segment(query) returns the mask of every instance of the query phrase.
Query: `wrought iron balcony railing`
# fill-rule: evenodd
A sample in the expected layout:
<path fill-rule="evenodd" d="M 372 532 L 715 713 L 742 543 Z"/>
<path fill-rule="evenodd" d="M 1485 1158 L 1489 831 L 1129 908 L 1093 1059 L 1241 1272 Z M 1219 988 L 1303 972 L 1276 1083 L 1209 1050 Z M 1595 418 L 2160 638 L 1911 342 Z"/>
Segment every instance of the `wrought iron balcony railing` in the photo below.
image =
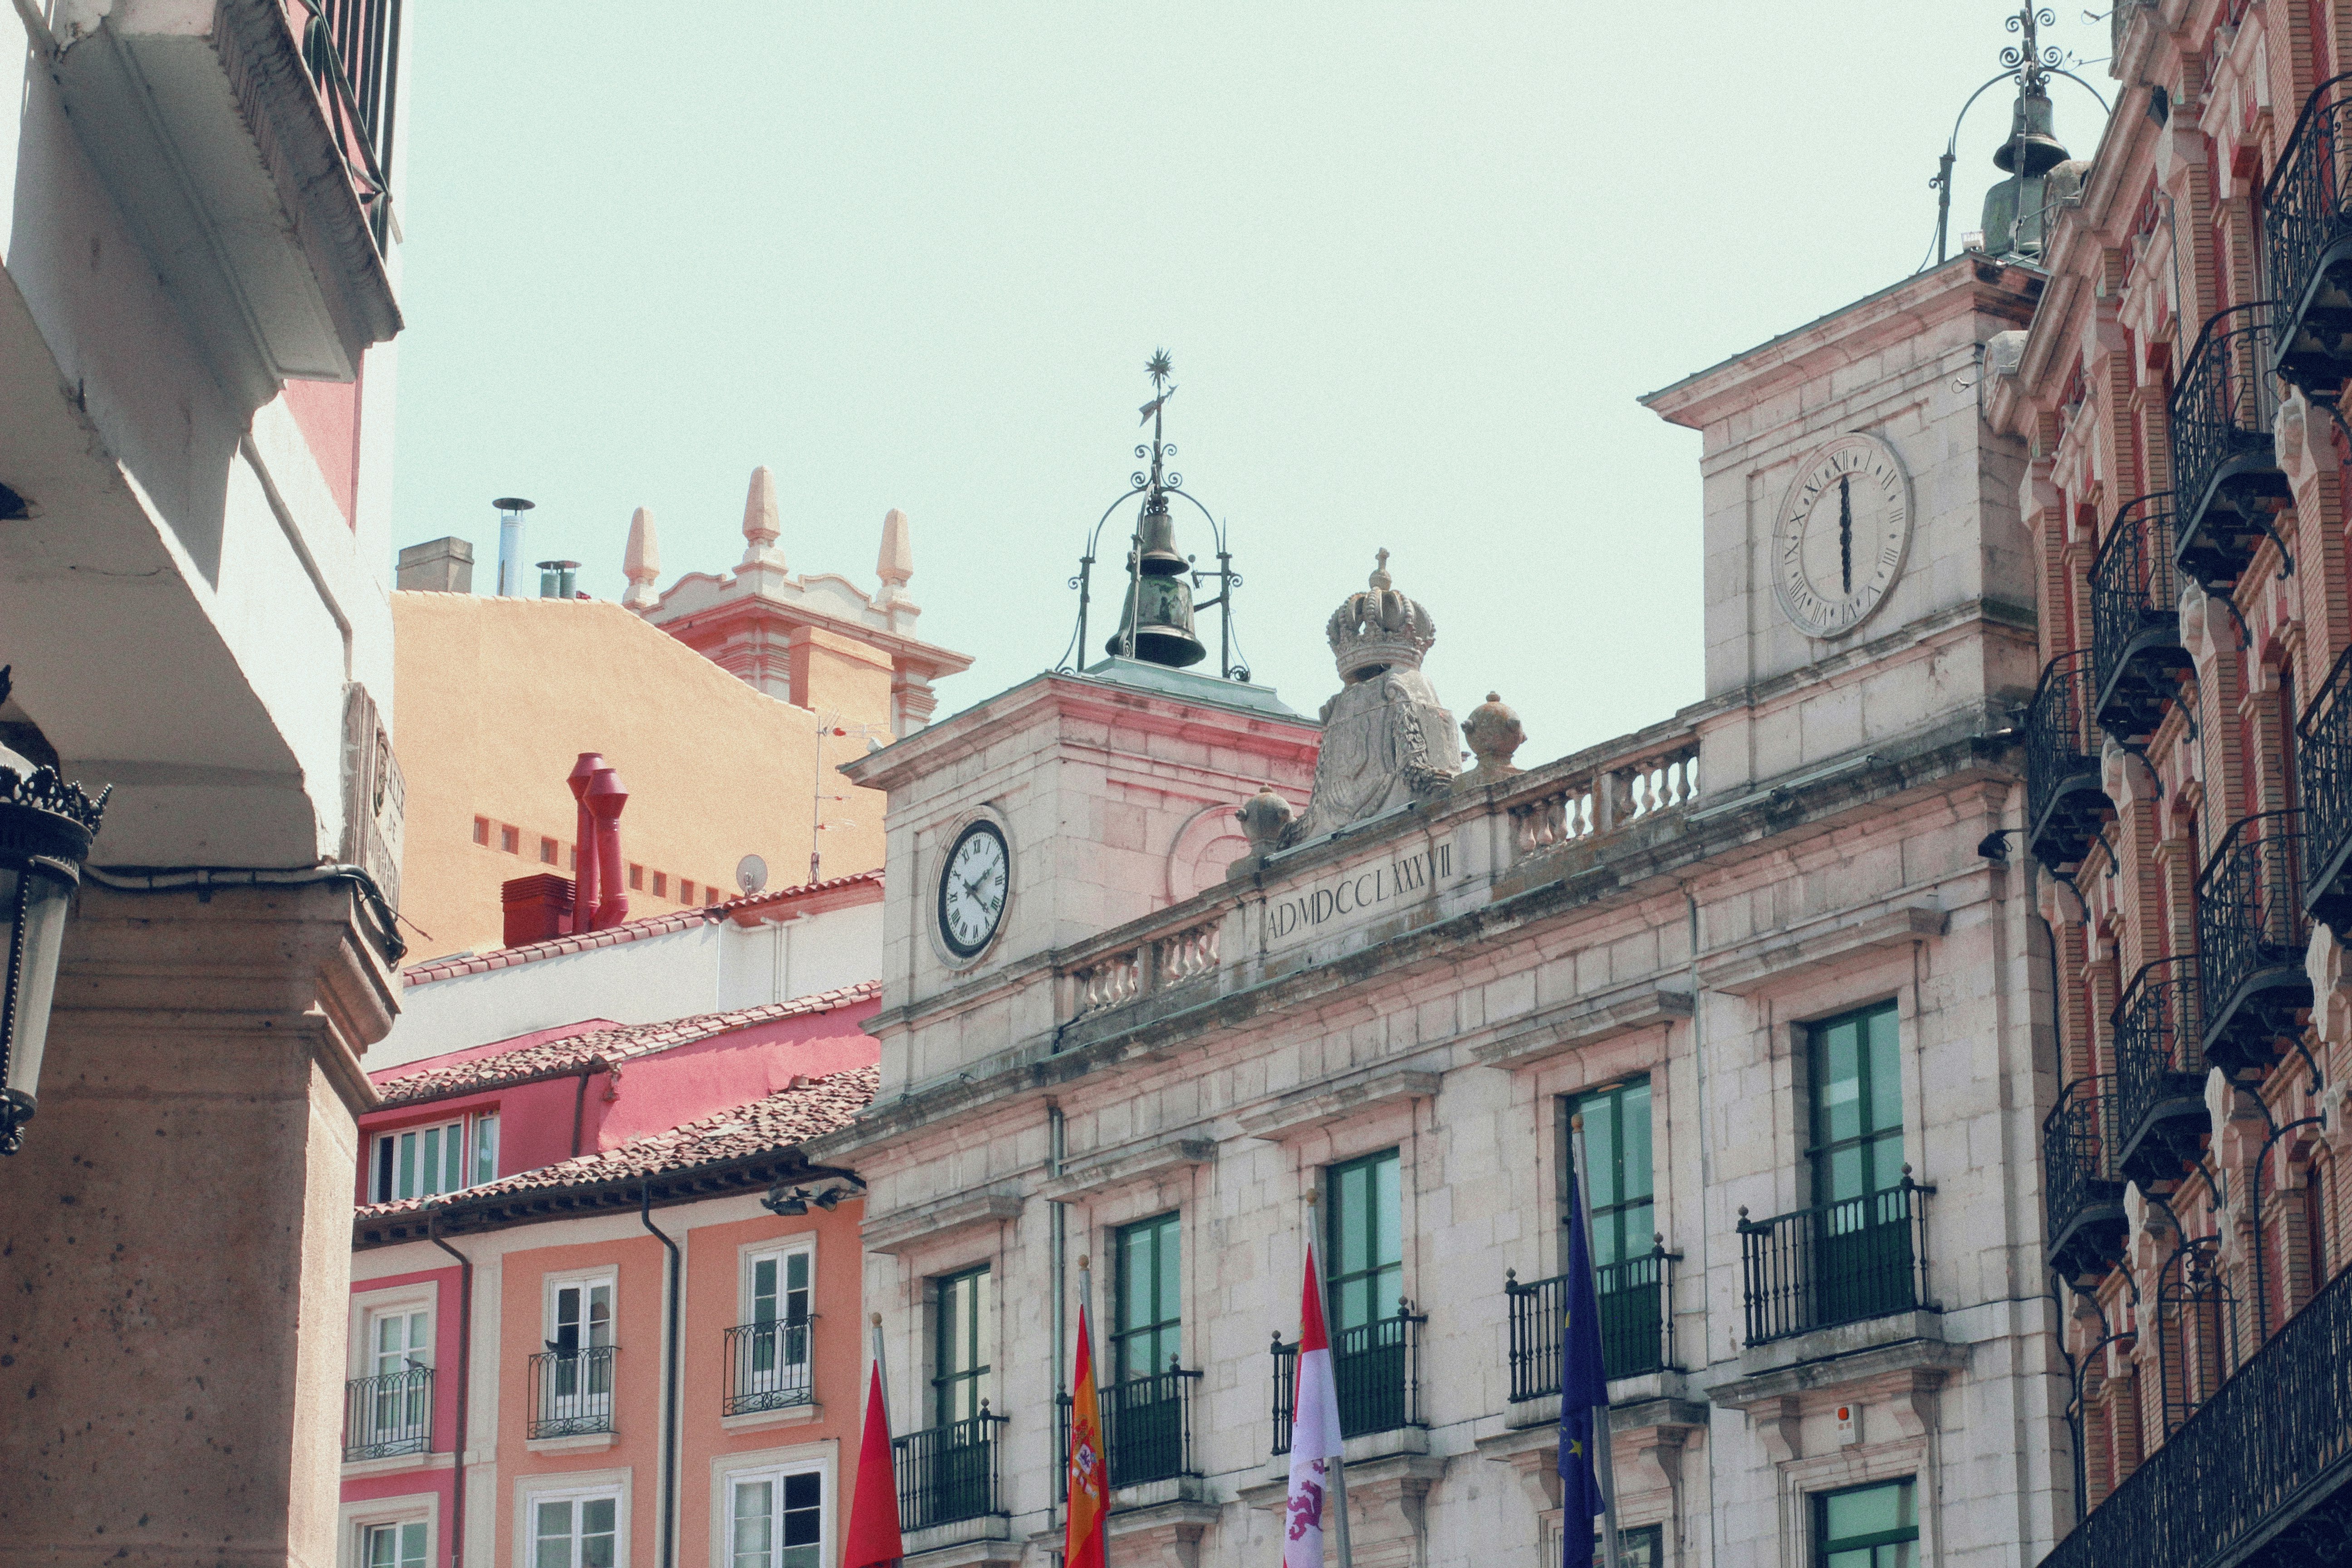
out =
<path fill-rule="evenodd" d="M 1420 1331 L 1428 1319 L 1402 1305 L 1398 1314 L 1339 1331 L 1330 1337 L 1342 1434 L 1352 1437 L 1423 1425 L 1419 1402 Z M 1271 1349 L 1275 1363 L 1274 1455 L 1289 1452 L 1295 1407 L 1297 1346 L 1284 1343 L 1276 1333 Z"/>
<path fill-rule="evenodd" d="M 1008 1418 L 992 1414 L 983 1399 L 979 1415 L 893 1438 L 894 1468 L 898 1489 L 901 1530 L 908 1531 L 1005 1513 L 1001 1489 L 1002 1431 Z"/>
<path fill-rule="evenodd" d="M 1172 1358 L 1168 1371 L 1102 1385 L 1097 1392 L 1111 1486 L 1116 1489 L 1200 1475 L 1192 1445 L 1192 1418 L 1194 1392 L 1203 1373 L 1181 1368 Z M 1056 1454 L 1066 1455 L 1069 1448 L 1071 1399 L 1058 1396 L 1059 1433 Z M 1056 1496 L 1066 1498 L 1067 1466 L 1060 1467 Z"/>
<path fill-rule="evenodd" d="M 2175 695 L 2179 674 L 2190 666 L 2179 637 L 2179 579 L 2174 558 L 2174 533 L 2168 492 L 2159 492 L 2127 502 L 2117 513 L 2090 572 L 2096 721 L 2121 741 L 2135 742 L 2152 734 Z"/>
<path fill-rule="evenodd" d="M 1671 1303 L 1673 1270 L 1681 1255 L 1665 1251 L 1661 1238 L 1651 1254 L 1601 1267 L 1595 1270 L 1604 1369 L 1611 1380 L 1640 1376 L 1675 1366 Z M 1509 1321 L 1510 1402 L 1518 1403 L 1559 1394 L 1561 1385 L 1564 1321 L 1569 1277 L 1565 1273 L 1524 1285 L 1507 1273 L 1506 1290 Z"/>
<path fill-rule="evenodd" d="M 538 1439 L 596 1434 L 614 1431 L 614 1363 L 617 1347 L 604 1346 L 537 1353 L 529 1358 L 529 1437 Z"/>
<path fill-rule="evenodd" d="M 2079 864 L 2113 807 L 2103 793 L 2098 743 L 2092 718 L 2096 709 L 2093 649 L 2078 649 L 2053 659 L 2044 669 L 2022 721 L 2026 769 L 2029 846 L 2037 858 L 2053 872 Z"/>
<path fill-rule="evenodd" d="M 401 1372 L 347 1382 L 342 1458 L 349 1462 L 430 1453 L 432 1445 L 434 1372 L 431 1367 L 415 1367 Z"/>
<path fill-rule="evenodd" d="M 2103 1268 L 2119 1258 L 2126 1226 L 2122 1203 L 2124 1185 L 2116 1163 L 2116 1098 L 2113 1080 L 2090 1077 L 2067 1085 L 2042 1128 L 2049 1256 L 2053 1266 L 2071 1279 Z"/>
<path fill-rule="evenodd" d="M 288 10 L 297 19 L 303 61 L 319 96 L 341 156 L 367 217 L 379 253 L 389 244 L 390 191 L 388 177 L 396 86 L 401 0 L 291 0 Z"/>
<path fill-rule="evenodd" d="M 1749 1219 L 1743 1206 L 1737 1228 L 1741 1237 L 1747 1344 L 1757 1345 L 1829 1327 L 1915 1310 L 1927 1304 L 1926 1196 L 1936 1189 L 1914 1183 L 1907 1164 L 1897 1186 L 1759 1221 Z"/>
<path fill-rule="evenodd" d="M 2219 1563 L 2263 1568 L 2326 1562 L 2341 1555 L 2352 1515 L 2352 1272 L 2341 1273 L 2246 1362 L 2043 1560 L 2042 1568 L 2200 1568 Z"/>
<path fill-rule="evenodd" d="M 2202 1098 L 2205 1066 L 2202 1054 L 2201 990 L 2196 956 L 2182 955 L 2145 964 L 2127 984 L 2112 1017 L 2116 1086 L 2117 1168 L 2123 1178 L 2146 1185 L 2179 1179 L 2183 1162 L 2195 1158 L 2210 1123 Z"/>
<path fill-rule="evenodd" d="M 721 1414 L 729 1416 L 786 1408 L 814 1401 L 810 1320 L 805 1317 L 731 1327 L 724 1331 L 725 1384 Z"/>
<path fill-rule="evenodd" d="M 2352 647 L 2338 658 L 2296 725 L 2298 773 L 2305 832 L 2304 901 L 2307 911 L 2343 936 L 2352 931 Z"/>
<path fill-rule="evenodd" d="M 2307 99 L 2263 196 L 2263 241 L 2268 267 L 2279 304 L 2279 374 L 2307 391 L 2330 397 L 2352 368 L 2352 73 L 2324 81 Z"/>
<path fill-rule="evenodd" d="M 2177 531 L 2176 559 L 2179 568 L 2210 589 L 2235 584 L 2270 528 L 2270 517 L 2288 498 L 2288 483 L 2276 463 L 2271 426 L 2278 401 L 2271 361 L 2273 303 L 2265 300 L 2231 307 L 2208 320 L 2184 360 L 2170 411 Z"/>
<path fill-rule="evenodd" d="M 2305 833 L 2300 811 L 2291 809 L 2253 814 L 2231 825 L 2198 879 L 2197 900 L 2203 1000 L 2203 1047 L 2206 1063 L 2231 1072 L 2271 1063 L 2278 1043 L 2300 1033 L 2299 1012 L 2311 1006 L 2314 994 L 2305 963 L 2311 926 L 2301 889 Z"/>

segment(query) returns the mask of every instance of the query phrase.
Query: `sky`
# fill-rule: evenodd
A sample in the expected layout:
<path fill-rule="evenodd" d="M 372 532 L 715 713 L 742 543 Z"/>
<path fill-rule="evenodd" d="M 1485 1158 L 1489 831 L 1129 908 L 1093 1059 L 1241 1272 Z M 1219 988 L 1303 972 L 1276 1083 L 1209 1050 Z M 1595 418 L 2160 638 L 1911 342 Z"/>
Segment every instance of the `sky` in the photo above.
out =
<path fill-rule="evenodd" d="M 1439 636 L 1425 669 L 1457 717 L 1496 689 L 1525 719 L 1528 765 L 1652 724 L 1701 697 L 1699 437 L 1640 408 L 1635 398 L 1895 281 L 1929 258 L 1937 208 L 1928 182 L 1969 93 L 2001 69 L 2002 0 L 1559 0 L 1553 4 L 833 5 L 718 0 L 668 12 L 615 0 L 410 5 L 394 517 L 396 546 L 456 533 L 475 542 L 478 590 L 495 581 L 497 495 L 533 499 L 529 558 L 577 558 L 587 592 L 616 598 L 630 514 L 653 510 L 664 577 L 733 565 L 751 469 L 774 469 L 791 570 L 839 573 L 871 590 L 885 511 L 910 516 L 920 636 L 977 660 L 940 689 L 944 718 L 1064 659 L 1077 606 L 1067 584 L 1095 520 L 1129 486 L 1150 354 L 1167 349 L 1179 390 L 1167 413 L 1186 488 L 1225 525 L 1238 572 L 1234 628 L 1254 678 L 1311 714 L 1337 686 L 1322 624 L 1387 548 L 1396 584 L 1432 610 Z M 2010 95 L 1997 88 L 1966 119 L 1951 232 L 1975 228 Z M 2107 26 L 2070 0 L 2044 34 L 2107 99 Z M 2088 92 L 2057 84 L 2060 136 L 2089 157 L 2105 117 Z M 1192 511 L 1178 543 L 1205 563 L 1215 547 Z M 1115 517 L 1099 554 L 1117 575 L 1125 526 Z"/>

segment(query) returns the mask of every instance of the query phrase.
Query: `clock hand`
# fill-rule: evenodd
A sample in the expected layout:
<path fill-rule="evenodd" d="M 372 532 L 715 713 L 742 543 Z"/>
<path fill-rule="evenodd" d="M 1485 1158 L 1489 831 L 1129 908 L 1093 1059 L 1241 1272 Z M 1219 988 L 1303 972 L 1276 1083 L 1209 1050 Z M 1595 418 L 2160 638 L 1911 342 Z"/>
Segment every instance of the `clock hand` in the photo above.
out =
<path fill-rule="evenodd" d="M 1853 526 L 1850 493 L 1850 475 L 1840 476 L 1840 511 L 1839 523 L 1843 592 L 1852 595 L 1852 557 Z"/>

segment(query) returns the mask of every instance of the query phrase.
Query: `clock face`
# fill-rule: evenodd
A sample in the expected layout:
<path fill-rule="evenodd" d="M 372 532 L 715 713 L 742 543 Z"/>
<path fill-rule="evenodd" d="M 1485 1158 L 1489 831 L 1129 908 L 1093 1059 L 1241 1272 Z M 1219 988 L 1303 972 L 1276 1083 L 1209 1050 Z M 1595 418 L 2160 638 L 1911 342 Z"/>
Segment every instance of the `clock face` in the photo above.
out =
<path fill-rule="evenodd" d="M 996 932 L 1009 892 L 1009 852 L 1002 833 L 992 822 L 973 822 L 959 836 L 948 857 L 940 885 L 938 918 L 941 940 L 959 959 L 979 954 Z"/>
<path fill-rule="evenodd" d="M 1880 606 L 1901 572 L 1911 530 L 1909 482 L 1891 447 L 1873 436 L 1850 435 L 1838 437 L 1810 456 L 1791 486 L 1776 521 L 1771 542 L 1775 592 L 1789 618 L 1811 637 L 1838 637 L 1853 631 Z"/>

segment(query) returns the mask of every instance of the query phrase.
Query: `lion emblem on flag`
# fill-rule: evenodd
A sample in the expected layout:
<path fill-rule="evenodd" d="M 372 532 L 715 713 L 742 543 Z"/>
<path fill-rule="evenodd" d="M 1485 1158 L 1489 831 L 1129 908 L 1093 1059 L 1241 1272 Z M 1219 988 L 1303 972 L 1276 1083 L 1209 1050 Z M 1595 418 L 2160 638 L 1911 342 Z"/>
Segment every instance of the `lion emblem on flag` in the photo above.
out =
<path fill-rule="evenodd" d="M 1320 1531 L 1324 1499 L 1323 1489 L 1310 1481 L 1302 1481 L 1288 1500 L 1287 1510 L 1289 1518 L 1287 1535 L 1291 1541 L 1302 1540 L 1308 1530 Z"/>

